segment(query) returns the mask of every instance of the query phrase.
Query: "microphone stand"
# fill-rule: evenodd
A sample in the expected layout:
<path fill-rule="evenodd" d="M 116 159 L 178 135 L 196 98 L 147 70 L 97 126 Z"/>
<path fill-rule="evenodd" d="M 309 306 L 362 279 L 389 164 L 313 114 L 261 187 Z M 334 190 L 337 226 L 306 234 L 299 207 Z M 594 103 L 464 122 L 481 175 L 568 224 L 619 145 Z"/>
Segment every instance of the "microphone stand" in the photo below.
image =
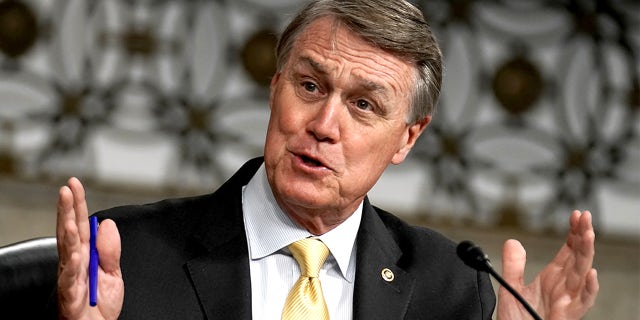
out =
<path fill-rule="evenodd" d="M 520 302 L 531 315 L 535 320 L 543 320 L 530 305 L 526 301 L 517 291 L 513 288 L 493 269 L 490 264 L 489 265 L 486 271 L 491 275 L 506 289 Z"/>
<path fill-rule="evenodd" d="M 532 317 L 536 320 L 543 320 L 521 295 L 502 278 L 493 268 L 487 255 L 483 252 L 481 248 L 477 246 L 471 241 L 466 240 L 459 243 L 457 247 L 457 253 L 463 262 L 474 269 L 479 271 L 483 271 L 488 273 L 492 276 L 506 289 L 521 303 Z"/>

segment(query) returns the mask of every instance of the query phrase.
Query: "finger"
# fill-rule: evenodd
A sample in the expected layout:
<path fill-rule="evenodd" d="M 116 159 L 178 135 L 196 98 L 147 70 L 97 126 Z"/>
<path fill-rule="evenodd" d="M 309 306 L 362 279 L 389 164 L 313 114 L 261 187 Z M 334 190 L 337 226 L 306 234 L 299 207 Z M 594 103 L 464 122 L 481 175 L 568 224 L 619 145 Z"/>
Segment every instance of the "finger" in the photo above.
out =
<path fill-rule="evenodd" d="M 597 272 L 596 269 L 591 269 L 589 273 L 587 274 L 585 290 L 582 293 L 581 299 L 583 304 L 588 307 L 590 307 L 594 305 L 597 294 L 599 290 L 599 284 L 597 276 Z"/>
<path fill-rule="evenodd" d="M 567 287 L 571 290 L 578 290 L 577 292 L 583 290 L 588 272 L 592 269 L 593 260 L 595 253 L 594 243 L 595 239 L 595 235 L 591 223 L 591 216 L 590 212 L 586 211 L 582 213 L 574 211 L 570 220 L 571 224 L 572 230 L 567 241 L 568 253 L 569 257 L 566 260 L 564 265 L 567 279 Z"/>
<path fill-rule="evenodd" d="M 100 267 L 107 273 L 120 273 L 120 263 L 121 245 L 119 233 L 116 225 L 114 221 L 109 219 L 106 219 L 100 223 L 96 245 L 100 256 Z"/>
<path fill-rule="evenodd" d="M 77 279 L 82 272 L 82 258 L 80 252 L 73 250 L 69 250 L 65 252 L 65 259 L 63 260 L 61 255 L 60 266 L 58 272 L 58 290 L 66 295 L 74 292 L 67 292 L 74 287 Z M 74 237 L 71 233 L 66 233 L 63 239 L 62 239 L 57 242 L 64 242 L 63 246 L 66 248 L 71 248 L 78 247 L 77 241 L 77 237 Z"/>
<path fill-rule="evenodd" d="M 526 252 L 520 242 L 511 238 L 505 242 L 503 246 L 502 257 L 502 277 L 515 288 L 519 288 L 524 286 L 524 272 L 526 261 Z"/>
<path fill-rule="evenodd" d="M 66 308 L 73 308 L 74 302 L 82 301 L 86 301 L 83 294 L 87 290 L 82 290 L 82 280 L 78 282 L 79 279 L 86 279 L 86 267 L 82 268 L 84 259 L 75 218 L 75 211 L 73 205 L 73 196 L 72 192 L 68 186 L 60 187 L 57 214 L 57 243 L 59 259 L 57 272 L 58 276 L 57 285 L 58 299 L 60 303 L 64 303 Z"/>
<path fill-rule="evenodd" d="M 588 232 L 592 232 L 594 231 L 592 223 L 592 215 L 590 211 L 584 211 L 579 215 L 577 223 L 577 229 L 579 234 L 583 234 Z"/>
<path fill-rule="evenodd" d="M 60 269 L 57 281 L 57 294 L 58 310 L 62 320 L 62 318 L 71 318 L 67 316 L 80 314 L 79 313 L 82 307 L 88 305 L 88 293 L 86 281 L 86 271 L 84 278 L 86 282 L 78 281 L 79 276 L 77 272 L 86 268 L 82 268 L 83 263 L 82 262 L 81 256 L 78 252 L 74 252 L 67 261 L 67 262 L 64 268 Z"/>
<path fill-rule="evenodd" d="M 571 214 L 569 220 L 569 231 L 568 233 L 566 242 L 569 247 L 573 247 L 575 244 L 576 238 L 580 233 L 580 226 L 579 222 L 580 220 L 581 212 L 577 210 L 574 210 Z"/>
<path fill-rule="evenodd" d="M 61 262 L 66 262 L 70 257 L 73 252 L 80 250 L 78 230 L 75 219 L 75 211 L 73 208 L 73 196 L 71 190 L 66 186 L 60 188 L 57 215 L 57 243 L 59 258 Z"/>
<path fill-rule="evenodd" d="M 582 214 L 582 212 L 578 210 L 574 210 L 571 215 L 570 218 L 570 224 L 571 230 L 573 230 L 577 231 L 577 229 L 579 225 L 579 221 Z"/>
<path fill-rule="evenodd" d="M 90 234 L 89 229 L 88 213 L 88 209 L 86 200 L 85 195 L 85 191 L 81 182 L 77 178 L 73 177 L 68 180 L 68 185 L 73 195 L 73 206 L 75 213 L 75 217 L 76 223 L 78 227 L 80 238 L 83 243 L 88 243 Z"/>
<path fill-rule="evenodd" d="M 591 270 L 595 253 L 595 233 L 592 224 L 592 217 L 590 211 L 586 211 L 579 216 L 578 227 L 579 233 L 576 237 L 576 241 L 574 243 L 575 248 L 571 248 L 576 252 L 576 268 L 578 273 L 583 276 Z"/>
<path fill-rule="evenodd" d="M 59 193 L 57 205 L 56 235 L 58 241 L 58 245 L 59 249 L 63 243 L 65 231 L 64 230 L 65 223 L 73 213 L 69 211 L 72 210 L 72 195 L 70 189 L 66 186 L 64 186 L 59 189 Z"/>

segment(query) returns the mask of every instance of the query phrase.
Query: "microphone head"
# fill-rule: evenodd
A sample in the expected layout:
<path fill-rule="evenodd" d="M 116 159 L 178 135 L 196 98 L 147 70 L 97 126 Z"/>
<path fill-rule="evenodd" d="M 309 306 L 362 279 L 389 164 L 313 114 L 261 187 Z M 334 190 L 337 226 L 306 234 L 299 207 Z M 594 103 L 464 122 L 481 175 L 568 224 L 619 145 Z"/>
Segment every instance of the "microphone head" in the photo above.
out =
<path fill-rule="evenodd" d="M 477 246 L 471 241 L 466 240 L 459 243 L 456 250 L 457 254 L 462 261 L 467 265 L 475 269 L 475 270 L 488 272 L 491 268 L 490 262 L 488 256 L 483 252 L 481 248 Z"/>

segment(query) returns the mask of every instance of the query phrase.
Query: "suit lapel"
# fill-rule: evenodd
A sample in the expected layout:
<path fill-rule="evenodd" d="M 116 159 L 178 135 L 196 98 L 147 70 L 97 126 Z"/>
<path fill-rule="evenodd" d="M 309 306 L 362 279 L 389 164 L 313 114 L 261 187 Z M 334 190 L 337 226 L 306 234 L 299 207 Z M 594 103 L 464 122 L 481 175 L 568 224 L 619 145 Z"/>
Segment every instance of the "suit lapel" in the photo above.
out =
<path fill-rule="evenodd" d="M 232 239 L 228 245 L 215 248 L 208 253 L 187 262 L 186 266 L 196 291 L 202 307 L 208 319 L 251 319 L 251 292 L 248 259 L 246 252 L 246 241 L 244 248 L 236 243 L 241 239 Z"/>
<path fill-rule="evenodd" d="M 402 253 L 395 240 L 390 234 L 382 221 L 369 202 L 365 199 L 364 211 L 360 228 L 357 238 L 357 257 L 356 276 L 354 292 L 354 320 L 387 319 L 400 319 L 404 318 L 414 287 L 414 278 L 397 265 Z"/>
<path fill-rule="evenodd" d="M 201 254 L 190 260 L 186 264 L 186 268 L 201 304 L 202 308 L 208 319 L 251 319 L 251 291 L 248 249 L 242 214 L 242 197 L 241 192 L 242 186 L 246 185 L 261 164 L 263 159 L 254 159 L 246 164 L 230 179 L 213 194 L 210 202 L 204 210 L 210 210 L 210 214 L 204 214 L 199 222 L 199 229 L 193 234 L 194 246 L 202 247 Z"/>

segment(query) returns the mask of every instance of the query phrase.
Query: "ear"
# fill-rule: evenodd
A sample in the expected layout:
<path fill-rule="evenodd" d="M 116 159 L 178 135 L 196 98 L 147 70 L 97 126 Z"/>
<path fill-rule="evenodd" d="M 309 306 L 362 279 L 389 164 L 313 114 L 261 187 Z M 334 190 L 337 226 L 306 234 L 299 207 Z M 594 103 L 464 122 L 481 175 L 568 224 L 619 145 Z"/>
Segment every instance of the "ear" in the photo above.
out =
<path fill-rule="evenodd" d="M 414 145 L 418 138 L 431 121 L 431 116 L 427 116 L 420 121 L 407 127 L 402 143 L 399 149 L 393 157 L 390 163 L 397 164 L 395 165 L 402 163 Z"/>
<path fill-rule="evenodd" d="M 273 101 L 275 93 L 279 79 L 281 75 L 281 73 L 280 72 L 276 72 L 272 78 L 270 84 L 270 93 L 269 102 L 270 109 L 273 104 L 274 101 Z"/>

